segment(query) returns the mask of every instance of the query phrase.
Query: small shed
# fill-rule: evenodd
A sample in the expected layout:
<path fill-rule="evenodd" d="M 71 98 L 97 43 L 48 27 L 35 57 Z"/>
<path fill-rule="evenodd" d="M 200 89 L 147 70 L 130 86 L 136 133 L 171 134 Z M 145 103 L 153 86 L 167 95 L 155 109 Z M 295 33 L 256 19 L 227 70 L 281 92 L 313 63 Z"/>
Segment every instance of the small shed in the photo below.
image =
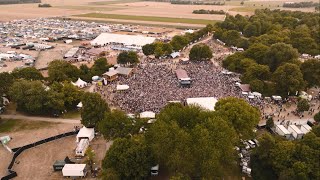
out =
<path fill-rule="evenodd" d="M 76 137 L 76 142 L 80 142 L 81 139 L 89 139 L 89 141 L 92 141 L 93 137 L 94 139 L 95 133 L 94 128 L 88 128 L 85 127 L 81 128 Z"/>
<path fill-rule="evenodd" d="M 85 177 L 87 172 L 86 169 L 86 164 L 65 164 L 62 170 L 62 172 L 63 176 L 72 177 Z"/>
<path fill-rule="evenodd" d="M 112 81 L 116 80 L 118 76 L 118 71 L 114 70 L 113 71 L 109 71 L 103 74 L 103 75 L 107 81 L 111 82 Z"/>

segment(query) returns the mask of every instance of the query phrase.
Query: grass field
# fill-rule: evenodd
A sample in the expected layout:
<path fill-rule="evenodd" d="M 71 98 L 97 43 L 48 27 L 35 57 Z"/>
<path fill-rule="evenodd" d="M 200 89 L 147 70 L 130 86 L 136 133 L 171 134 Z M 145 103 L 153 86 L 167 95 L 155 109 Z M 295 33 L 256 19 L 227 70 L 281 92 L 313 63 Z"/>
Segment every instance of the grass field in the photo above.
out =
<path fill-rule="evenodd" d="M 76 15 L 74 16 L 81 17 L 95 18 L 108 19 L 112 19 L 129 20 L 146 21 L 161 22 L 176 23 L 195 24 L 213 24 L 218 21 L 202 19 L 197 19 L 177 18 L 166 17 L 146 16 L 139 16 L 123 15 L 113 14 L 93 13 L 90 13 L 86 14 Z"/>
<path fill-rule="evenodd" d="M 9 119 L 0 119 L 0 133 L 12 132 L 15 131 L 26 130 L 37 129 L 45 127 L 48 127 L 55 123 L 40 121 L 29 121 L 25 120 Z"/>

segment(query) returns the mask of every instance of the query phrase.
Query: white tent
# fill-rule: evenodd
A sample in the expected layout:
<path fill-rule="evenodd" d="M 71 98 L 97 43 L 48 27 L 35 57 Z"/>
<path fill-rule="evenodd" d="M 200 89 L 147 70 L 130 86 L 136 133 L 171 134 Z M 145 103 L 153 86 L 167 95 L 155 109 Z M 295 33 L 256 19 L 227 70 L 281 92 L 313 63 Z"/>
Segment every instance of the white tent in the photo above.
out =
<path fill-rule="evenodd" d="M 94 133 L 95 133 L 94 128 L 88 128 L 84 127 L 82 128 L 81 128 L 76 137 L 76 141 L 78 142 L 82 139 L 86 138 L 89 139 L 90 142 L 94 137 L 95 136 Z"/>
<path fill-rule="evenodd" d="M 155 113 L 151 111 L 147 111 L 140 113 L 140 118 L 155 118 Z"/>
<path fill-rule="evenodd" d="M 117 85 L 116 89 L 119 91 L 125 90 L 129 89 L 129 86 L 127 85 Z"/>
<path fill-rule="evenodd" d="M 74 84 L 72 81 L 72 84 L 80 88 L 83 88 L 87 86 L 88 84 L 88 83 L 79 78 L 78 79 Z"/>
<path fill-rule="evenodd" d="M 186 100 L 188 105 L 192 105 L 193 104 L 198 105 L 203 108 L 207 110 L 214 111 L 215 105 L 217 103 L 217 99 L 213 97 L 201 97 L 199 98 L 187 98 L 187 100 Z"/>
<path fill-rule="evenodd" d="M 81 177 L 87 176 L 86 175 L 86 164 L 65 164 L 62 170 L 63 177 L 64 176 Z"/>
<path fill-rule="evenodd" d="M 135 35 L 127 35 L 119 34 L 105 33 L 101 33 L 97 38 L 92 41 L 91 40 L 91 45 L 103 45 L 111 43 L 116 43 L 123 44 L 126 46 L 134 45 L 137 46 L 141 47 L 147 44 L 150 44 L 154 42 L 155 40 L 155 38 L 154 37 L 150 37 Z"/>
<path fill-rule="evenodd" d="M 77 108 L 82 108 L 83 106 L 82 102 L 79 102 L 77 106 Z"/>

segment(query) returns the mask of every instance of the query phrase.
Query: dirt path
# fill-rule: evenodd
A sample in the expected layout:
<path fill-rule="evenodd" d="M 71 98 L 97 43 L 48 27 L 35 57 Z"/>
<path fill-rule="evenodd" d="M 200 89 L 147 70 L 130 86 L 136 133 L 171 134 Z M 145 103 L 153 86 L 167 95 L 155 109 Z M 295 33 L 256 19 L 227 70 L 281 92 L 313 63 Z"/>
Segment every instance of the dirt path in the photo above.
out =
<path fill-rule="evenodd" d="M 39 121 L 56 122 L 62 123 L 77 124 L 81 124 L 81 123 L 80 119 L 64 119 L 58 118 L 42 117 L 31 116 L 19 115 L 0 115 L 1 118 L 10 119 L 19 119 L 24 120 Z"/>

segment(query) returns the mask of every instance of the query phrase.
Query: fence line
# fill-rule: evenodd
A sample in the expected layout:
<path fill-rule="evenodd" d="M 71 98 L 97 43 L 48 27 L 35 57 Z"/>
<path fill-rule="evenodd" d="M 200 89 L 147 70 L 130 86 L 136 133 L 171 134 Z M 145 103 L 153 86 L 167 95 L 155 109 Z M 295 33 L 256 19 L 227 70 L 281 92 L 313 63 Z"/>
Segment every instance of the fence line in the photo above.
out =
<path fill-rule="evenodd" d="M 40 145 L 45 143 L 53 141 L 59 139 L 69 136 L 77 134 L 80 131 L 78 130 L 74 131 L 72 131 L 54 136 L 38 141 L 27 145 L 12 149 L 12 150 L 14 154 L 10 163 L 8 167 L 8 175 L 5 176 L 0 179 L 3 180 L 9 180 L 15 177 L 17 177 L 17 172 L 13 171 L 12 168 L 16 159 L 23 151 Z"/>

